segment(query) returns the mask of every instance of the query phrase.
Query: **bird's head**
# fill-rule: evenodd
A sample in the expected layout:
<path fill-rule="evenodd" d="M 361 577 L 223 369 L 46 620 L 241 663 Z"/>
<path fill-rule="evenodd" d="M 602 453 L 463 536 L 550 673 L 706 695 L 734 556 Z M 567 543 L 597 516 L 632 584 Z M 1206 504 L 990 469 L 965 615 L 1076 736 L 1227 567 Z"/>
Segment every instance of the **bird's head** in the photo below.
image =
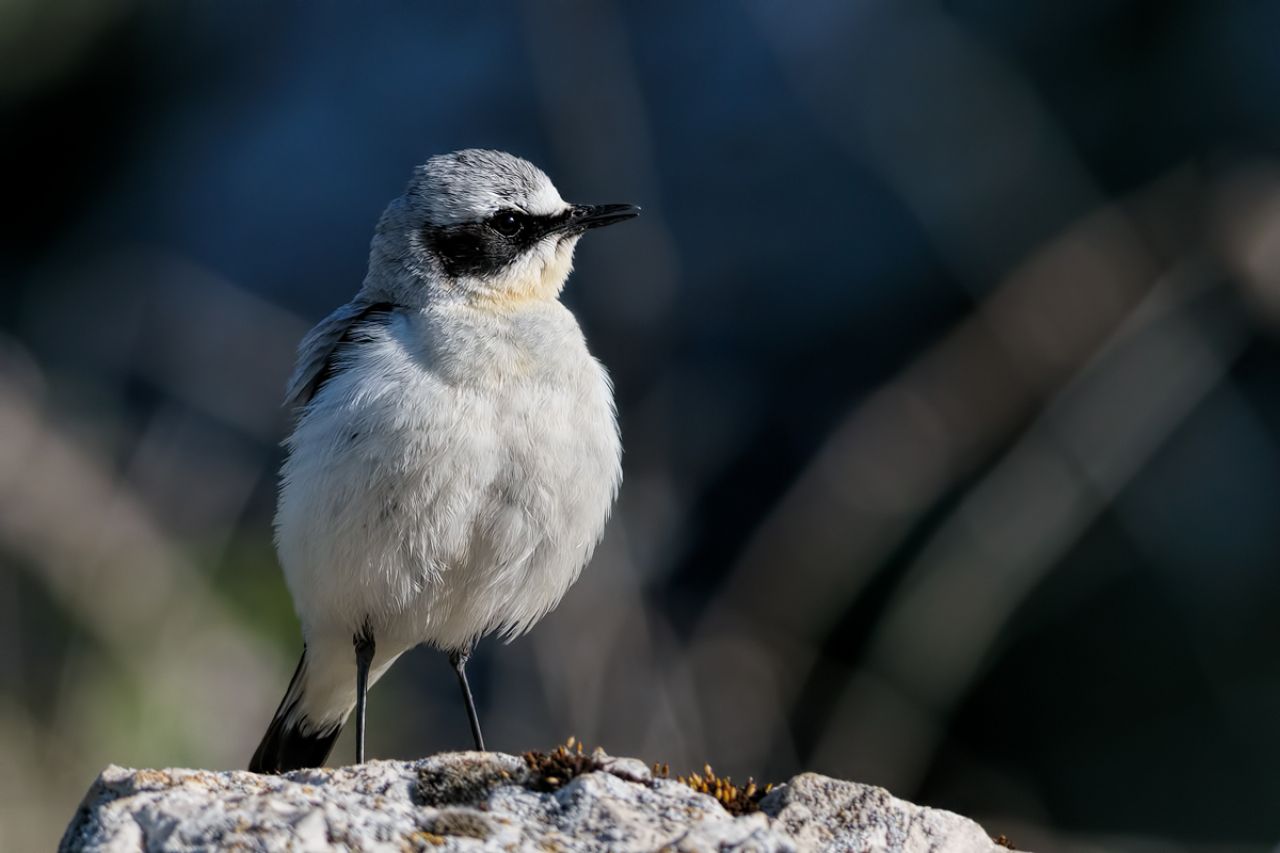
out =
<path fill-rule="evenodd" d="M 404 195 L 392 202 L 381 219 L 372 246 L 369 281 L 365 284 L 409 304 L 440 298 L 459 298 L 499 308 L 535 299 L 555 299 L 571 270 L 574 249 L 580 236 L 588 230 L 633 218 L 640 209 L 627 204 L 579 205 L 566 203 L 546 175 L 527 161 L 500 151 L 470 149 L 437 156 L 416 168 Z"/>

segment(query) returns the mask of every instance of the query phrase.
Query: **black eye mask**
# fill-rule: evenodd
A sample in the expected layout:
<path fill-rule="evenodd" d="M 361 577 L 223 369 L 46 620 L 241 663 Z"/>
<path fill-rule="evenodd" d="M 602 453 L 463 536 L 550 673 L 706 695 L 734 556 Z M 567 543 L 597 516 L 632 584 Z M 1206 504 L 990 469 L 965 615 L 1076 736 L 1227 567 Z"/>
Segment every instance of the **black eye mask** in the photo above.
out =
<path fill-rule="evenodd" d="M 444 226 L 425 226 L 423 233 L 425 244 L 440 261 L 448 275 L 455 278 L 467 276 L 481 278 L 493 276 L 504 270 L 560 224 L 561 216 L 533 216 L 517 210 L 503 210 L 483 221 Z"/>
<path fill-rule="evenodd" d="M 439 260 L 448 275 L 455 278 L 467 276 L 481 278 L 494 276 L 508 267 L 538 242 L 551 234 L 576 235 L 589 229 L 619 222 L 636 216 L 639 209 L 632 205 L 574 205 L 561 213 L 552 215 L 532 215 L 516 209 L 503 209 L 482 221 L 443 226 L 426 225 L 423 230 L 424 243 Z"/>

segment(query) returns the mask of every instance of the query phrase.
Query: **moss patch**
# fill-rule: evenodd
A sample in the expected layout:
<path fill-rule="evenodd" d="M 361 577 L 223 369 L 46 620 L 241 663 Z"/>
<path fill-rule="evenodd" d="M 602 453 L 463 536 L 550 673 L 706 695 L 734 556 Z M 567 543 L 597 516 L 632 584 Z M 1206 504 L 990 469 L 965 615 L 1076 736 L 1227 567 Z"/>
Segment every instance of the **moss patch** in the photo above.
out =
<path fill-rule="evenodd" d="M 531 773 L 531 777 L 526 784 L 534 790 L 546 792 L 557 790 L 579 775 L 606 769 L 595 753 L 585 752 L 581 742 L 570 736 L 565 744 L 558 746 L 550 753 L 531 751 L 523 753 L 523 758 Z"/>
<path fill-rule="evenodd" d="M 582 742 L 571 736 L 567 741 L 550 752 L 531 751 L 523 753 L 523 758 L 530 771 L 530 778 L 524 783 L 535 790 L 548 792 L 560 789 L 575 777 L 597 771 L 609 771 L 608 761 L 601 758 L 602 752 L 586 750 Z M 675 776 L 674 780 L 698 792 L 712 796 L 731 815 L 744 815 L 759 811 L 759 803 L 773 788 L 772 784 L 758 785 L 752 777 L 741 785 L 734 783 L 731 778 L 718 776 L 709 765 L 704 765 L 702 772 Z M 654 778 L 671 779 L 669 764 L 654 764 L 652 768 Z"/>
<path fill-rule="evenodd" d="M 676 776 L 676 781 L 686 785 L 697 792 L 709 795 L 716 799 L 727 812 L 734 815 L 744 815 L 759 811 L 761 800 L 774 789 L 771 782 L 760 787 L 751 776 L 740 786 L 732 781 L 731 777 L 719 777 L 708 763 L 701 773 L 692 773 L 687 776 Z M 654 764 L 653 769 L 655 777 L 670 778 L 669 766 Z"/>

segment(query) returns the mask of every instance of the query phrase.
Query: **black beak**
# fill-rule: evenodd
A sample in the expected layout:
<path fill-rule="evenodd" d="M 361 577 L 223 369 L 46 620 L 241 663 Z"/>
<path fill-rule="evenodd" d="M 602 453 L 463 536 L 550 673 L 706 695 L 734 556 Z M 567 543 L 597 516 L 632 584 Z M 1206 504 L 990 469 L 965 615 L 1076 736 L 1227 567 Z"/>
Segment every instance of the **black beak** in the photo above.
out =
<path fill-rule="evenodd" d="M 575 205 L 570 208 L 568 217 L 565 224 L 570 230 L 581 231 L 613 224 L 634 218 L 639 215 L 641 209 L 637 206 L 628 204 L 606 204 L 604 205 Z"/>

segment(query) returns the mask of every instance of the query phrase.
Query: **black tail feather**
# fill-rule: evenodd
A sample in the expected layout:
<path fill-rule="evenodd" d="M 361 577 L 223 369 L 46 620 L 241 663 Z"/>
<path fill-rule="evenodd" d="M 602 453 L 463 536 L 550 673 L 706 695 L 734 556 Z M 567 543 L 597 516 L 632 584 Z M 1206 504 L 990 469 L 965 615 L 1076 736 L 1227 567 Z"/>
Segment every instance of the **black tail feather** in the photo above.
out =
<path fill-rule="evenodd" d="M 325 728 L 303 730 L 304 718 L 295 717 L 292 712 L 301 698 L 307 658 L 305 648 L 288 688 L 247 769 L 256 773 L 283 773 L 298 769 L 322 766 L 328 757 L 342 729 L 341 723 Z"/>

